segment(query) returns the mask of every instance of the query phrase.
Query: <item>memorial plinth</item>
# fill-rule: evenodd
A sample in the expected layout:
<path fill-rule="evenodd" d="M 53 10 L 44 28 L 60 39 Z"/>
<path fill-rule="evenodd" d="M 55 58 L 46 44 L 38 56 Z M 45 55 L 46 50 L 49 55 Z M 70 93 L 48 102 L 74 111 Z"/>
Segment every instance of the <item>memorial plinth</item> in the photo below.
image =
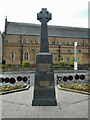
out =
<path fill-rule="evenodd" d="M 50 19 L 51 21 L 51 15 L 47 10 L 46 8 L 43 8 L 42 11 L 41 11 L 37 14 L 37 18 L 41 23 L 41 36 L 40 47 L 40 51 L 36 56 L 36 66 L 35 75 L 34 90 L 34 94 L 32 104 L 34 106 L 56 106 L 57 104 L 55 92 L 55 85 L 54 78 L 53 61 L 52 54 L 49 53 L 48 35 L 47 24 L 47 23 Z"/>

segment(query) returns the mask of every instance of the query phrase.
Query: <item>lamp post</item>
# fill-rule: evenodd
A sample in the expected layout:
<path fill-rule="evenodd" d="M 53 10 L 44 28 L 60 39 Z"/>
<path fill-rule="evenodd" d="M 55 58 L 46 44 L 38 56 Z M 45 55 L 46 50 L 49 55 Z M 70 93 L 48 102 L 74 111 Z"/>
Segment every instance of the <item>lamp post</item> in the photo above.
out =
<path fill-rule="evenodd" d="M 75 74 L 78 69 L 77 63 L 77 59 L 76 52 L 77 54 L 76 48 L 77 46 L 77 42 L 78 41 L 74 42 L 74 66 Z"/>
<path fill-rule="evenodd" d="M 22 35 L 20 35 L 20 64 L 22 68 L 23 56 L 23 46 Z"/>
<path fill-rule="evenodd" d="M 23 45 L 21 45 L 20 54 L 20 62 L 22 68 L 23 56 Z"/>
<path fill-rule="evenodd" d="M 60 60 L 60 56 L 61 58 L 60 51 L 61 46 L 59 44 L 58 48 L 57 52 L 58 50 L 58 63 Z"/>

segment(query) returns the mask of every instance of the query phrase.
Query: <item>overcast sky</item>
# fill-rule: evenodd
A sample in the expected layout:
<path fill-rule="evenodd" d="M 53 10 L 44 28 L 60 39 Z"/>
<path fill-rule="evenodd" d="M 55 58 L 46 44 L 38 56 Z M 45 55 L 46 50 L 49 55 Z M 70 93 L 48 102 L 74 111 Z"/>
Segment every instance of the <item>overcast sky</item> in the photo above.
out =
<path fill-rule="evenodd" d="M 88 27 L 88 4 L 89 0 L 0 0 L 0 31 L 3 32 L 5 24 L 5 16 L 7 16 L 7 20 L 9 21 L 16 22 L 33 23 L 40 24 L 40 23 L 37 19 L 37 13 L 40 12 L 41 8 L 47 8 L 47 9 L 51 14 L 52 12 L 52 20 L 50 20 L 48 24 L 51 25 L 66 26 L 83 27 Z"/>

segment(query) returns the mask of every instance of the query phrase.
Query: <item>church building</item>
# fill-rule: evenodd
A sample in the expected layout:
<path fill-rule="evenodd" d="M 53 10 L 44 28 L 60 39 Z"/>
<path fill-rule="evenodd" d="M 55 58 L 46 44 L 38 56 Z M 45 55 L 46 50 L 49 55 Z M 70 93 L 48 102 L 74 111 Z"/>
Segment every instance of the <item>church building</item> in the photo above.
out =
<path fill-rule="evenodd" d="M 35 64 L 35 62 L 36 54 L 39 52 L 40 48 L 40 33 L 41 27 L 40 29 L 40 24 L 25 23 L 13 22 L 7 21 L 7 17 L 5 20 L 5 29 L 3 33 L 3 53 L 3 60 L 5 60 L 6 64 L 21 64 L 25 61 L 29 62 L 31 64 Z M 59 62 L 60 61 L 61 61 L 68 64 L 74 57 L 74 42 L 78 41 L 77 42 L 77 56 L 78 64 L 88 64 L 89 54 L 90 50 L 89 49 L 90 42 L 88 38 L 88 28 L 71 27 L 65 26 L 60 26 L 48 25 L 48 32 L 49 50 L 51 54 L 52 52 L 53 58 L 53 62 L 54 64 Z"/>

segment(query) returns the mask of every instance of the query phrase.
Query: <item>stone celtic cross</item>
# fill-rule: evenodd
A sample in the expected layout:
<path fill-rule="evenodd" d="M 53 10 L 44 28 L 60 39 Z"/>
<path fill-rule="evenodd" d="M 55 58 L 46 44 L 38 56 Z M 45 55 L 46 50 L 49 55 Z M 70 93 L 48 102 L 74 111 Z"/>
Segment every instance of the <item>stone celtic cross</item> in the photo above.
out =
<path fill-rule="evenodd" d="M 43 23 L 44 21 L 47 22 L 50 20 L 51 20 L 51 13 L 48 12 L 46 8 L 42 8 L 42 12 L 41 10 L 37 15 L 37 20 L 38 20 Z"/>
<path fill-rule="evenodd" d="M 36 56 L 36 63 L 35 76 L 34 89 L 34 93 L 32 103 L 33 106 L 56 106 L 57 104 L 57 102 L 55 92 L 55 85 L 54 78 L 53 61 L 53 57 L 51 53 L 49 53 L 48 35 L 47 23 L 47 21 L 48 23 L 50 19 L 51 21 L 51 13 L 48 12 L 46 8 L 42 8 L 42 10 L 37 14 L 37 18 L 41 23 L 41 34 L 40 47 L 40 51 Z"/>
<path fill-rule="evenodd" d="M 51 21 L 51 13 L 48 12 L 46 8 L 42 8 L 42 12 L 41 10 L 37 15 L 37 21 L 38 19 L 41 23 L 41 34 L 40 47 L 40 52 L 49 52 L 49 48 L 48 39 L 48 35 L 47 22 L 49 22 L 50 19 Z"/>

